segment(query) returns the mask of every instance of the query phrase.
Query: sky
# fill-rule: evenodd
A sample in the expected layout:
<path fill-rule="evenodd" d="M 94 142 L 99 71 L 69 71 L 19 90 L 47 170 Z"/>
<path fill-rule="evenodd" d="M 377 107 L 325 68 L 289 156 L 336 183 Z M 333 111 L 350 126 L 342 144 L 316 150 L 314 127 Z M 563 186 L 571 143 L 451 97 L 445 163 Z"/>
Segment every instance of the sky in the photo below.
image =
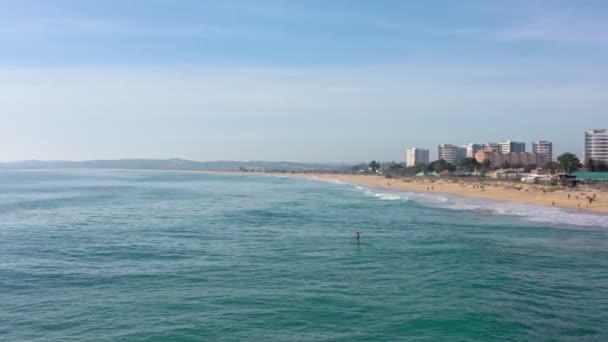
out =
<path fill-rule="evenodd" d="M 197 160 L 282 160 L 311 162 L 404 161 L 406 147 L 425 147 L 436 157 L 437 144 L 521 140 L 528 143 L 541 139 L 553 141 L 555 154 L 567 151 L 581 155 L 584 130 L 608 127 L 608 1 L 337 1 L 255 1 L 145 0 L 65 1 L 0 1 L 0 161 L 30 160 L 77 160 L 131 158 L 183 158 Z"/>

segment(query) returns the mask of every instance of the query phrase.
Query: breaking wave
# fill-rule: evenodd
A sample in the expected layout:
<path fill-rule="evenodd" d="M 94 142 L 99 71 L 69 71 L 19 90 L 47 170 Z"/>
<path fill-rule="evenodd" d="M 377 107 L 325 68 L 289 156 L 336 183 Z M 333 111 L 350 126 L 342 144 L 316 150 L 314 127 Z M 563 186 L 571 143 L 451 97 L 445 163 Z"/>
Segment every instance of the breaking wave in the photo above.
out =
<path fill-rule="evenodd" d="M 600 228 L 608 228 L 608 215 L 583 212 L 569 209 L 540 206 L 529 204 L 495 201 L 476 198 L 463 197 L 452 195 L 422 193 L 418 192 L 377 192 L 371 189 L 354 184 L 354 188 L 362 192 L 367 196 L 384 200 L 410 200 L 427 206 L 460 211 L 477 211 L 486 213 L 492 215 L 517 217 L 534 222 Z"/>

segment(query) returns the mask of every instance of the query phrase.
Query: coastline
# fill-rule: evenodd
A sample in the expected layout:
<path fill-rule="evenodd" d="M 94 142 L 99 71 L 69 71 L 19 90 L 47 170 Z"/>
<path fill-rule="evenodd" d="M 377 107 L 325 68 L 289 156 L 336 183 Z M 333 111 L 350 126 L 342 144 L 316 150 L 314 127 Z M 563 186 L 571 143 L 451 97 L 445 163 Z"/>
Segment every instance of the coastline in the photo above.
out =
<path fill-rule="evenodd" d="M 260 175 L 299 178 L 322 181 L 337 181 L 354 185 L 367 186 L 386 190 L 410 192 L 443 194 L 502 202 L 526 204 L 567 209 L 571 212 L 608 215 L 608 190 L 583 187 L 570 188 L 554 186 L 547 186 L 494 179 L 481 180 L 466 178 L 418 178 L 413 177 L 392 179 L 377 175 L 342 174 L 338 173 L 278 172 L 238 171 L 234 170 L 168 169 L 103 169 L 108 170 L 126 171 L 131 170 L 159 172 L 186 172 L 220 174 L 247 175 Z M 596 195 L 593 202 L 589 203 L 587 198 Z"/>
<path fill-rule="evenodd" d="M 252 175 L 265 175 L 280 176 L 325 181 L 336 181 L 394 191 L 409 191 L 421 193 L 427 193 L 446 194 L 495 201 L 527 204 L 567 209 L 583 213 L 608 214 L 608 192 L 604 190 L 585 188 L 569 188 L 553 186 L 544 186 L 536 184 L 517 183 L 498 180 L 487 180 L 481 181 L 469 179 L 447 179 L 439 178 L 435 179 L 425 178 L 419 179 L 413 178 L 391 179 L 375 175 L 360 175 L 317 173 L 278 173 L 227 171 L 204 171 L 218 173 Z M 595 198 L 590 204 L 587 197 L 593 197 L 595 193 Z"/>

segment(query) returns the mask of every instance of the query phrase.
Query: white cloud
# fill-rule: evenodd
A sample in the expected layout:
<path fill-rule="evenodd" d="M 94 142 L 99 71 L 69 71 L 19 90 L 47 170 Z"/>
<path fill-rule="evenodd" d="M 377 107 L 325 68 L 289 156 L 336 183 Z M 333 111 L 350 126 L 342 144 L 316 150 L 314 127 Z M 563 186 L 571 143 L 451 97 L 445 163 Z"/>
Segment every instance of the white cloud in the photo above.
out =
<path fill-rule="evenodd" d="M 156 23 L 152 25 L 130 22 L 123 22 L 115 20 L 88 18 L 73 18 L 51 19 L 45 18 L 43 19 L 23 19 L 17 20 L 5 19 L 0 21 L 0 39 L 5 41 L 46 39 L 56 37 L 60 38 L 68 36 L 83 36 L 87 37 L 100 36 L 143 37 L 149 36 L 170 38 L 175 37 L 194 37 L 212 39 L 266 40 L 280 38 L 281 33 L 249 27 L 231 26 L 212 24 L 204 22 L 178 23 Z"/>
<path fill-rule="evenodd" d="M 600 45 L 604 46 L 608 45 L 608 23 L 605 19 L 599 20 L 589 17 L 584 18 L 572 16 L 547 16 L 522 25 L 515 26 L 499 30 L 495 34 L 496 39 L 502 41 L 516 41 L 529 40 L 584 44 Z"/>
<path fill-rule="evenodd" d="M 10 116 L 12 112 L 21 113 L 60 112 L 64 115 L 87 115 L 86 107 L 93 115 L 100 107 L 131 115 L 140 115 L 145 112 L 168 115 L 172 108 L 179 108 L 185 113 L 217 113 L 221 115 L 298 115 L 302 113 L 364 116 L 379 111 L 391 116 L 446 112 L 461 114 L 498 110 L 503 111 L 508 108 L 526 111 L 530 108 L 545 108 L 544 112 L 574 107 L 591 110 L 608 104 L 604 95 L 608 85 L 602 72 L 591 74 L 579 69 L 569 74 L 558 67 L 530 65 L 517 68 L 495 68 L 480 66 L 468 67 L 453 65 L 414 67 L 395 65 L 345 68 L 290 68 L 268 67 L 152 67 L 122 68 L 118 67 L 37 69 L 5 69 L 0 71 L 0 105 L 4 116 Z M 556 81 L 553 75 L 561 72 L 564 82 Z"/>
<path fill-rule="evenodd" d="M 80 34 L 122 34 L 128 30 L 128 27 L 112 21 L 96 19 L 70 18 L 62 19 L 26 19 L 12 20 L 4 17 L 0 24 L 0 39 L 8 40 L 13 39 L 43 39 L 53 35 Z"/>

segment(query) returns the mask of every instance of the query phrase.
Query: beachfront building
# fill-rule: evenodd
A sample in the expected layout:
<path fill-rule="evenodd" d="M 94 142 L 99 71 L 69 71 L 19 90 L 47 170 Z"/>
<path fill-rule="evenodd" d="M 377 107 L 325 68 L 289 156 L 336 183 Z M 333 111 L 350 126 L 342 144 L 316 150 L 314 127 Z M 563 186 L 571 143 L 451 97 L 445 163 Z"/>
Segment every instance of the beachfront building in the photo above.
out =
<path fill-rule="evenodd" d="M 499 166 L 503 164 L 504 162 L 502 155 L 502 154 L 496 151 L 490 150 L 492 149 L 486 149 L 488 150 L 483 150 L 479 151 L 475 154 L 475 158 L 477 162 L 481 164 L 485 162 L 487 160 L 489 160 L 490 166 L 493 167 Z"/>
<path fill-rule="evenodd" d="M 442 144 L 438 146 L 438 159 L 442 159 L 449 163 L 455 165 L 459 161 L 466 157 L 466 151 L 464 147 L 457 146 L 452 144 Z"/>
<path fill-rule="evenodd" d="M 479 150 L 487 150 L 495 152 L 500 152 L 500 145 L 499 143 L 491 142 L 489 143 L 483 144 L 481 149 Z"/>
<path fill-rule="evenodd" d="M 553 160 L 552 149 L 552 142 L 544 140 L 538 140 L 540 141 L 536 141 L 532 142 L 532 153 L 540 154 L 544 155 L 547 161 L 549 162 Z"/>
<path fill-rule="evenodd" d="M 526 152 L 525 151 L 525 142 L 509 141 L 511 140 L 504 142 L 499 144 L 501 153 Z"/>
<path fill-rule="evenodd" d="M 591 159 L 595 161 L 602 161 L 608 163 L 608 129 L 593 129 L 585 132 L 584 159 L 587 160 Z"/>
<path fill-rule="evenodd" d="M 465 150 L 465 154 L 466 158 L 475 158 L 475 154 L 479 151 L 483 149 L 483 145 L 474 143 L 470 143 L 463 146 Z"/>
<path fill-rule="evenodd" d="M 407 167 L 424 164 L 429 164 L 429 150 L 427 149 L 417 148 L 415 147 L 407 149 L 406 154 L 406 165 Z"/>
<path fill-rule="evenodd" d="M 500 167 L 506 164 L 513 166 L 543 165 L 545 165 L 548 161 L 544 154 L 525 152 L 520 152 L 502 153 L 489 150 L 484 150 L 476 152 L 475 158 L 478 163 L 483 163 L 488 159 L 491 167 Z"/>

